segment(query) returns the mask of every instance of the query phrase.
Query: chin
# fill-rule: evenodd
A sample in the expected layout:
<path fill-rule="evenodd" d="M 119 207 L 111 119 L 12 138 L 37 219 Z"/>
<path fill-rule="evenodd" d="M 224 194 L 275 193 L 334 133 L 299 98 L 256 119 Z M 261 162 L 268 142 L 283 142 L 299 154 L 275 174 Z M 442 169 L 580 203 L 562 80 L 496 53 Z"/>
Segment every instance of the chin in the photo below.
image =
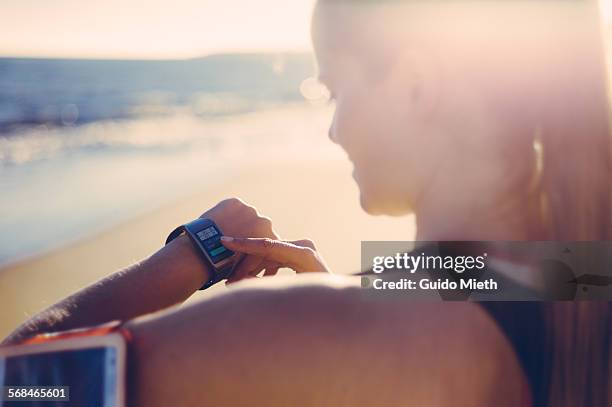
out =
<path fill-rule="evenodd" d="M 389 208 L 385 208 L 385 205 L 382 205 L 382 203 L 376 199 L 373 199 L 367 195 L 361 193 L 359 198 L 359 202 L 361 205 L 361 209 L 366 213 L 373 216 L 392 215 L 392 214 L 389 210 Z"/>
<path fill-rule="evenodd" d="M 377 215 L 383 215 L 385 214 L 380 212 L 376 205 L 374 205 L 362 194 L 360 197 L 360 205 L 364 212 L 365 212 L 370 215 L 376 216 Z"/>
<path fill-rule="evenodd" d="M 372 216 L 403 216 L 412 212 L 408 209 L 402 207 L 392 200 L 378 199 L 374 199 L 370 196 L 362 192 L 360 195 L 360 204 L 363 211 Z"/>

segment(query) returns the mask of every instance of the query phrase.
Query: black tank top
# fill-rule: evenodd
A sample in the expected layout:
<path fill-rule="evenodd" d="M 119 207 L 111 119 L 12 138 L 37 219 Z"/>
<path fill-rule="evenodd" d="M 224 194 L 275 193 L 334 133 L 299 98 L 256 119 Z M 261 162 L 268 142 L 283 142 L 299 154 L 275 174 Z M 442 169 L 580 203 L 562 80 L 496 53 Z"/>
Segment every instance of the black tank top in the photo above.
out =
<path fill-rule="evenodd" d="M 541 302 L 480 302 L 479 304 L 496 322 L 511 344 L 526 376 L 531 390 L 534 406 L 546 406 L 548 401 L 552 359 L 549 349 L 545 319 L 545 303 Z"/>

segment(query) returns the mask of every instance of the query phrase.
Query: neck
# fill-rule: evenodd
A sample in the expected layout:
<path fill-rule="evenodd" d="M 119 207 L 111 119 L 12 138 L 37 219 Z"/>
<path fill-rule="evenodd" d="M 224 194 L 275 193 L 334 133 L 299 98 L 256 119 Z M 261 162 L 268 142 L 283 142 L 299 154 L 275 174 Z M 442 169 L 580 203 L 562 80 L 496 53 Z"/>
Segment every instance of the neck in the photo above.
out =
<path fill-rule="evenodd" d="M 455 182 L 451 185 L 446 184 L 443 188 L 432 186 L 419 202 L 415 211 L 417 231 L 416 241 L 516 241 L 537 239 L 534 226 L 533 207 L 534 199 L 527 193 L 508 193 L 494 183 L 488 183 L 488 187 L 481 188 L 467 187 L 468 183 Z"/>

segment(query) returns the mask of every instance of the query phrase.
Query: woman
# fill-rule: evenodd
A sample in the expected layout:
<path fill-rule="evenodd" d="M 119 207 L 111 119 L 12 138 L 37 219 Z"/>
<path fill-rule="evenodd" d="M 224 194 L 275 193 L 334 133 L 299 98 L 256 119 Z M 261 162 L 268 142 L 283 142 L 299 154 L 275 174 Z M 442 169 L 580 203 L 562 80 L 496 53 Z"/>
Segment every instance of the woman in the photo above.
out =
<path fill-rule="evenodd" d="M 362 208 L 372 214 L 398 215 L 413 212 L 417 220 L 418 240 L 609 240 L 610 149 L 604 61 L 597 6 L 590 2 L 431 2 L 409 1 L 370 2 L 319 0 L 313 19 L 313 38 L 321 76 L 337 105 L 329 137 L 343 148 L 355 166 L 354 177 L 360 188 Z M 71 297 L 28 322 L 7 339 L 8 344 L 40 332 L 62 330 L 120 319 L 126 321 L 135 338 L 130 393 L 133 405 L 265 404 L 270 405 L 523 405 L 577 406 L 610 404 L 608 395 L 609 313 L 607 303 L 497 304 L 374 301 L 362 295 L 354 279 L 315 275 L 289 279 L 262 279 L 245 283 L 223 295 L 190 306 L 136 318 L 186 300 L 206 279 L 207 273 L 187 240 L 181 237 L 150 258 Z M 270 276 L 285 265 L 299 272 L 328 271 L 311 241 L 280 242 L 269 221 L 241 201 L 229 199 L 206 213 L 232 238 L 223 243 L 229 248 L 249 255 L 231 277 L 233 282 L 263 273 Z"/>

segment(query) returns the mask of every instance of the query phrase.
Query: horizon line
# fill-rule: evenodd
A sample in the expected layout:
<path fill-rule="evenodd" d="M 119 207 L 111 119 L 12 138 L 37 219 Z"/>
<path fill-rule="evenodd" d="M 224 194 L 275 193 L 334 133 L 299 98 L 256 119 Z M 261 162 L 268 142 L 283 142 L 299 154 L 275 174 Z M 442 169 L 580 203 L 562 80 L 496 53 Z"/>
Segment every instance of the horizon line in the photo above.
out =
<path fill-rule="evenodd" d="M 217 51 L 213 51 L 201 54 L 190 56 L 164 56 L 156 57 L 120 55 L 85 55 L 81 56 L 75 55 L 51 54 L 20 54 L 0 53 L 0 59 L 29 59 L 48 60 L 52 59 L 75 60 L 110 61 L 183 61 L 201 59 L 213 56 L 234 55 L 276 55 L 299 54 L 313 54 L 312 48 L 298 48 L 296 49 L 282 49 L 276 50 L 272 49 L 250 50 L 252 49 Z"/>

